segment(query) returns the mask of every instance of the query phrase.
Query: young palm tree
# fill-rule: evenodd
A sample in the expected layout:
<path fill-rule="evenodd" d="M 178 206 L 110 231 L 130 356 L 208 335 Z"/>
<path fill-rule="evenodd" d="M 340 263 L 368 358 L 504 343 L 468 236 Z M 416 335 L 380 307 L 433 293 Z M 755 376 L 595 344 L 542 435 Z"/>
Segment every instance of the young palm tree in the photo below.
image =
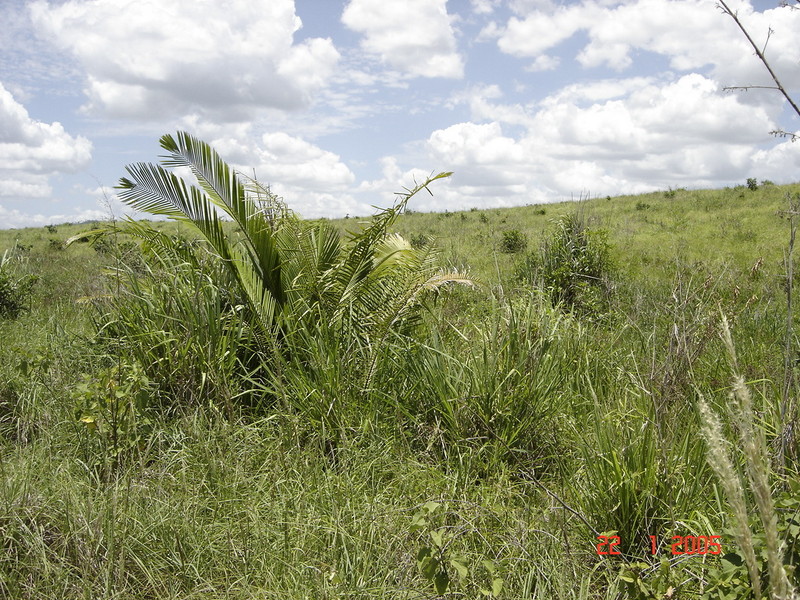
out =
<path fill-rule="evenodd" d="M 238 301 L 259 347 L 254 349 L 264 364 L 276 357 L 285 365 L 294 363 L 298 371 L 307 371 L 313 366 L 312 349 L 327 356 L 324 362 L 346 365 L 348 385 L 357 385 L 361 392 L 371 389 L 382 360 L 398 337 L 412 334 L 425 295 L 451 283 L 475 284 L 462 273 L 438 270 L 433 251 L 414 248 L 400 236 L 388 231 L 414 195 L 450 173 L 439 173 L 401 194 L 395 205 L 378 213 L 368 225 L 343 240 L 327 222 L 306 222 L 293 215 L 267 188 L 235 172 L 208 144 L 182 132 L 161 137 L 161 146 L 167 153 L 160 165 L 139 163 L 126 167 L 130 176 L 120 180 L 121 199 L 135 209 L 183 222 L 202 236 L 219 267 L 214 273 L 225 272 L 225 280 L 216 282 Z M 145 223 L 128 220 L 112 228 L 143 240 L 153 255 L 177 259 L 200 268 L 199 250 L 185 245 Z M 198 183 L 194 185 L 174 173 L 171 169 L 188 167 Z M 223 214 L 235 223 L 233 228 L 223 224 Z"/>

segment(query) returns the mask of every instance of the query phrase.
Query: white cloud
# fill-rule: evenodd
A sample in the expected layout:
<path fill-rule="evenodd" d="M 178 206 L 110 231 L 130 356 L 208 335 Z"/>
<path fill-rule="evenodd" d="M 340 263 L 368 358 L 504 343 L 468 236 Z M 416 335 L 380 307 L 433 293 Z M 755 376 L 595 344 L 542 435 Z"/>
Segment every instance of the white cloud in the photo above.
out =
<path fill-rule="evenodd" d="M 454 208 L 563 199 L 588 192 L 597 195 L 644 192 L 676 185 L 719 187 L 752 175 L 782 182 L 800 166 L 800 154 L 790 141 L 754 154 L 753 145 L 769 141 L 767 132 L 774 127 L 773 117 L 767 109 L 745 105 L 737 95 L 724 93 L 716 82 L 697 73 L 673 79 L 639 78 L 600 81 L 568 86 L 536 104 L 525 107 L 495 103 L 501 92 L 495 87 L 475 88 L 455 100 L 469 103 L 474 119 L 486 119 L 486 123 L 464 122 L 433 132 L 428 139 L 429 161 L 456 172 L 445 196 Z M 504 124 L 525 129 L 512 135 L 504 130 Z"/>
<path fill-rule="evenodd" d="M 499 124 L 494 122 L 487 124 L 461 123 L 432 133 L 428 142 L 434 157 L 441 161 L 445 161 L 456 166 L 497 166 L 518 163 L 523 159 L 522 150 L 514 140 L 503 135 Z"/>
<path fill-rule="evenodd" d="M 800 172 L 800 152 L 797 147 L 797 143 L 787 140 L 767 150 L 757 151 L 752 157 L 751 171 L 758 179 L 768 179 L 777 182 L 785 182 L 788 173 L 792 180 L 796 180 L 797 176 L 791 176 Z M 794 133 L 800 135 L 800 130 Z"/>
<path fill-rule="evenodd" d="M 727 85 L 769 83 L 768 76 L 742 34 L 728 16 L 722 14 L 713 2 L 705 0 L 638 0 L 622 3 L 599 0 L 586 0 L 579 3 L 558 4 L 535 1 L 519 1 L 511 4 L 516 13 L 503 25 L 492 24 L 484 30 L 483 35 L 496 38 L 501 52 L 522 58 L 535 58 L 534 68 L 548 66 L 549 52 L 582 31 L 589 39 L 574 58 L 585 68 L 605 66 L 622 71 L 632 66 L 637 51 L 653 52 L 667 58 L 672 69 L 686 71 L 711 67 L 713 76 Z M 800 60 L 800 47 L 796 42 L 796 33 L 800 27 L 800 12 L 779 7 L 761 12 L 754 12 L 750 2 L 731 2 L 758 45 L 765 43 L 768 31 L 772 30 L 767 54 L 777 72 L 787 74 L 785 84 L 795 88 L 800 86 L 800 75 L 795 67 Z"/>
<path fill-rule="evenodd" d="M 74 137 L 68 134 L 60 123 L 44 123 L 31 118 L 24 106 L 17 102 L 0 82 L 0 196 L 20 198 L 39 198 L 48 196 L 52 191 L 49 182 L 50 177 L 59 173 L 72 173 L 87 166 L 91 159 L 92 142 L 81 136 Z"/>
<path fill-rule="evenodd" d="M 211 144 L 224 160 L 249 177 L 254 173 L 260 182 L 268 185 L 272 191 L 285 199 L 290 208 L 307 217 L 332 217 L 347 214 L 364 214 L 369 206 L 359 202 L 351 195 L 357 178 L 339 156 L 304 139 L 279 131 L 257 135 L 250 125 L 240 124 L 232 129 L 193 118 L 186 121 L 189 130 Z"/>
<path fill-rule="evenodd" d="M 552 56 L 545 54 L 540 54 L 535 58 L 534 62 L 529 65 L 528 70 L 532 72 L 548 71 L 555 70 L 561 63 L 561 59 L 558 57 Z"/>
<path fill-rule="evenodd" d="M 470 0 L 472 7 L 473 12 L 476 14 L 491 14 L 499 3 L 499 0 Z"/>
<path fill-rule="evenodd" d="M 108 213 L 99 209 L 95 209 L 77 210 L 70 213 L 48 214 L 43 214 L 42 212 L 32 213 L 25 213 L 17 209 L 8 208 L 0 203 L 0 225 L 4 228 L 18 228 L 40 226 L 70 222 L 74 223 L 103 220 L 108 218 Z"/>
<path fill-rule="evenodd" d="M 481 124 L 465 122 L 432 133 L 428 140 L 429 161 L 455 173 L 441 196 L 437 195 L 434 206 L 455 210 L 476 206 L 501 206 L 521 202 L 520 198 L 529 195 L 533 187 L 530 168 L 537 158 L 528 156 L 523 142 L 504 135 L 500 124 L 496 122 Z"/>
<path fill-rule="evenodd" d="M 568 39 L 581 29 L 591 24 L 593 14 L 599 12 L 596 8 L 593 10 L 585 5 L 570 4 L 566 6 L 557 6 L 555 10 L 546 12 L 534 9 L 523 18 L 514 16 L 509 19 L 504 28 L 494 30 L 498 37 L 498 46 L 503 52 L 520 57 L 536 57 L 542 54 Z"/>
<path fill-rule="evenodd" d="M 504 104 L 495 102 L 504 95 L 499 86 L 495 85 L 479 86 L 453 94 L 449 105 L 465 104 L 469 106 L 471 118 L 476 121 L 497 121 L 508 124 L 523 125 L 530 125 L 532 121 L 530 106 L 518 104 Z"/>
<path fill-rule="evenodd" d="M 302 139 L 279 132 L 263 135 L 255 150 L 257 169 L 260 177 L 272 182 L 295 185 L 308 190 L 324 191 L 333 189 L 343 190 L 355 181 L 355 176 L 336 154 L 322 149 Z"/>
<path fill-rule="evenodd" d="M 367 53 L 375 55 L 392 68 L 413 76 L 459 78 L 463 76 L 464 68 L 463 60 L 457 51 L 455 35 L 446 7 L 446 0 L 407 0 L 403 2 L 387 2 L 383 0 L 350 0 L 342 15 L 342 21 L 347 27 L 364 35 L 361 46 Z"/>
<path fill-rule="evenodd" d="M 340 57 L 330 39 L 312 38 L 293 44 L 294 33 L 302 26 L 291 0 L 272 0 L 266 3 L 254 3 L 247 0 L 140 0 L 134 3 L 120 3 L 115 0 L 69 0 L 59 4 L 38 0 L 30 8 L 33 22 L 56 43 L 76 56 L 87 73 L 88 111 L 102 111 L 107 115 L 156 120 L 197 111 L 224 120 L 240 120 L 260 107 L 291 109 L 310 104 L 314 93 L 326 84 Z"/>

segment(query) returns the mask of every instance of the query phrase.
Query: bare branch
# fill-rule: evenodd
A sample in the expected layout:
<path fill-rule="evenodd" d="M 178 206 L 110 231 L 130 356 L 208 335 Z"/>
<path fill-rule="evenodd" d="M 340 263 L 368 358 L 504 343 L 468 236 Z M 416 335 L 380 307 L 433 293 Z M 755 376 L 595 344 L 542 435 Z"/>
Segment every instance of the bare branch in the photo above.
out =
<path fill-rule="evenodd" d="M 800 135 L 782 130 L 774 130 L 769 133 L 776 137 L 785 138 L 789 138 L 793 143 L 798 139 L 800 139 Z"/>
<path fill-rule="evenodd" d="M 776 85 L 778 89 L 789 103 L 799 117 L 800 115 L 800 109 L 783 86 L 763 53 L 756 44 L 745 27 L 740 21 L 736 12 L 732 11 L 724 0 L 718 0 L 717 6 L 726 14 L 731 17 L 750 43 L 758 57 L 765 66 Z"/>
<path fill-rule="evenodd" d="M 732 91 L 736 90 L 747 91 L 751 89 L 761 89 L 780 90 L 780 88 L 773 86 L 768 86 L 750 85 L 748 86 L 729 86 L 723 87 L 723 91 Z"/>

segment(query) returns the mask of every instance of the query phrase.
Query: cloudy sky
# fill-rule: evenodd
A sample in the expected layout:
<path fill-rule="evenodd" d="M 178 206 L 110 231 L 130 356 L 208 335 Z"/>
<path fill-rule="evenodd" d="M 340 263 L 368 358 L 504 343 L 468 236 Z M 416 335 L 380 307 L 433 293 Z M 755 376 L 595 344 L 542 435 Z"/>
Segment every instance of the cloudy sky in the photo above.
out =
<path fill-rule="evenodd" d="M 774 90 L 726 91 L 725 86 L 770 84 L 768 76 L 732 20 L 721 13 L 714 0 L 585 0 L 581 2 L 539 0 L 0 0 L 0 229 L 99 218 L 125 210 L 114 202 L 114 187 L 129 163 L 158 160 L 158 137 L 180 128 L 211 142 L 228 162 L 270 184 L 301 215 L 309 217 L 371 214 L 373 205 L 390 205 L 396 192 L 434 171 L 451 170 L 455 175 L 412 203 L 414 210 L 455 210 L 516 205 L 675 188 L 720 187 L 744 182 L 748 176 L 780 182 L 800 181 L 800 144 L 770 136 L 770 130 L 800 131 L 800 124 Z M 800 11 L 778 6 L 778 0 L 732 3 L 788 88 L 800 96 Z"/>

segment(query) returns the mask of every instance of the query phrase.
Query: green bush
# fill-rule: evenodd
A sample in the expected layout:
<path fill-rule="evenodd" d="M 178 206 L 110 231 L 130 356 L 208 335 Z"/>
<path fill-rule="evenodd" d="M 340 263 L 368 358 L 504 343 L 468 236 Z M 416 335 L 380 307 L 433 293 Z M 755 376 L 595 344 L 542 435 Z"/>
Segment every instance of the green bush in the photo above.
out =
<path fill-rule="evenodd" d="M 564 216 L 558 220 L 553 230 L 543 241 L 537 253 L 529 254 L 518 272 L 519 277 L 543 288 L 554 303 L 561 303 L 572 311 L 591 316 L 598 316 L 608 311 L 611 288 L 611 278 L 614 268 L 606 231 L 589 229 L 584 219 L 578 214 Z"/>
<path fill-rule="evenodd" d="M 383 414 L 384 390 L 405 373 L 395 366 L 413 333 L 420 328 L 424 301 L 438 291 L 456 283 L 474 285 L 464 274 L 439 269 L 432 247 L 416 247 L 390 229 L 414 194 L 450 173 L 434 175 L 345 238 L 325 221 L 303 221 L 266 187 L 237 173 L 207 144 L 184 133 L 161 137 L 161 147 L 169 153 L 159 165 L 141 163 L 127 167 L 131 178 L 122 178 L 120 199 L 137 210 L 171 218 L 204 239 L 198 246 L 137 221 L 110 224 L 91 234 L 101 236 L 94 247 L 118 251 L 115 240 L 121 234 L 142 242 L 144 266 L 141 272 L 120 268 L 110 312 L 102 317 L 98 333 L 113 350 L 115 344 L 141 364 L 143 371 L 175 405 L 218 404 L 233 418 L 236 406 L 278 406 L 296 411 L 331 439 L 344 434 L 344 423 L 359 423 L 365 415 Z M 189 166 L 200 187 L 188 187 L 169 169 Z M 236 225 L 233 233 L 218 215 L 224 213 Z M 72 237 L 76 242 L 87 234 Z"/>
<path fill-rule="evenodd" d="M 14 319 L 29 308 L 32 289 L 38 278 L 34 275 L 28 274 L 17 277 L 12 271 L 11 264 L 12 253 L 6 251 L 0 261 L 0 318 Z"/>
<path fill-rule="evenodd" d="M 501 253 L 514 254 L 523 251 L 527 246 L 527 239 L 524 233 L 517 229 L 504 231 L 500 246 Z"/>

